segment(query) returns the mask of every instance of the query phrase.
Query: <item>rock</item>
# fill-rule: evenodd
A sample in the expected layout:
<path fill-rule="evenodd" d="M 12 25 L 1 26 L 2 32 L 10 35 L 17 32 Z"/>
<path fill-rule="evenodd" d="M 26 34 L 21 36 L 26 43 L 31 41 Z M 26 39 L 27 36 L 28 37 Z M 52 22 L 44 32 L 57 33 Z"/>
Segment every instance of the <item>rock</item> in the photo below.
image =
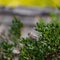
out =
<path fill-rule="evenodd" d="M 17 49 L 13 49 L 12 53 L 15 55 L 19 55 L 20 53 L 21 52 Z"/>

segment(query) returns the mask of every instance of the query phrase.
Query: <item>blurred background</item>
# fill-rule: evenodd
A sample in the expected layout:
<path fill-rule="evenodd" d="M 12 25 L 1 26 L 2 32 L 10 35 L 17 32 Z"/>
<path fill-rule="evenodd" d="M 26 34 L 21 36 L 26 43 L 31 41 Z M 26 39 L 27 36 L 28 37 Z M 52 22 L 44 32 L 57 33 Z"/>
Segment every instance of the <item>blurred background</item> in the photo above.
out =
<path fill-rule="evenodd" d="M 10 6 L 14 7 L 19 6 L 36 6 L 43 7 L 47 6 L 56 7 L 58 5 L 60 5 L 60 0 L 48 0 L 50 1 L 46 0 L 0 0 L 0 5 L 6 6 Z"/>
<path fill-rule="evenodd" d="M 23 22 L 24 26 L 23 26 L 22 30 L 21 34 L 22 32 L 22 37 L 27 37 L 29 32 L 31 32 L 35 34 L 37 32 L 33 30 L 35 29 L 34 28 L 36 24 L 41 17 L 47 21 L 47 22 L 51 20 L 51 19 L 49 15 L 50 12 L 53 12 L 59 15 L 60 14 L 58 9 L 56 8 L 60 6 L 60 0 L 0 0 L 0 22 L 4 25 L 6 25 L 7 29 L 11 23 L 13 19 L 13 15 L 17 16 L 18 18 L 19 19 Z"/>

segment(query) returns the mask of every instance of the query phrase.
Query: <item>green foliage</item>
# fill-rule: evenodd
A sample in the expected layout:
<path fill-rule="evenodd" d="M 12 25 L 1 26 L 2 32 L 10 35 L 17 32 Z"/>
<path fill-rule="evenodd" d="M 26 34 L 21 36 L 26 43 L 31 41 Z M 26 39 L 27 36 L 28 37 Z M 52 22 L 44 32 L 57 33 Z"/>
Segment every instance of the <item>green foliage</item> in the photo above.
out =
<path fill-rule="evenodd" d="M 22 24 L 15 16 L 14 19 L 12 22 L 11 28 L 9 32 L 10 32 L 10 37 L 11 41 L 16 45 L 10 44 L 8 43 L 10 42 L 5 42 L 5 41 L 1 43 L 0 44 L 0 57 L 2 58 L 0 60 L 4 59 L 2 60 L 11 60 L 13 55 L 12 52 L 13 48 L 19 48 L 20 50 L 19 60 L 50 60 L 48 59 L 53 60 L 60 60 L 59 53 L 60 55 L 60 20 L 56 17 L 58 16 L 51 13 L 50 15 L 52 15 L 51 18 L 52 16 L 52 21 L 51 21 L 48 23 L 46 23 L 43 19 L 39 20 L 39 21 L 36 25 L 36 30 L 38 33 L 37 32 L 38 38 L 37 39 L 27 38 L 20 38 L 21 34 L 20 35 L 21 31 L 20 29 L 22 28 Z"/>
<path fill-rule="evenodd" d="M 48 59 L 53 60 L 59 60 L 60 58 L 58 55 L 59 52 L 57 54 L 57 50 L 58 51 L 60 51 L 60 20 L 56 20 L 58 19 L 57 16 L 52 14 L 51 18 L 52 16 L 52 21 L 48 23 L 47 23 L 43 20 L 39 20 L 39 21 L 36 26 L 36 30 L 38 33 L 38 42 L 35 38 L 35 40 L 30 38 L 23 39 L 20 41 L 23 45 L 24 43 L 24 47 L 21 51 L 20 55 L 20 59 L 18 60 L 46 60 L 44 59 L 50 60 Z M 50 55 L 49 56 L 49 54 L 50 54 Z"/>
<path fill-rule="evenodd" d="M 0 60 L 11 60 L 13 56 L 12 50 L 14 49 L 12 48 L 18 48 L 17 45 L 19 45 L 19 41 L 21 34 L 22 23 L 15 17 L 14 16 L 14 20 L 13 20 L 11 25 L 10 28 L 9 32 L 10 32 L 9 36 L 8 36 L 4 38 L 8 38 L 8 42 L 6 39 L 1 41 L 3 41 L 4 42 L 0 42 Z M 0 36 L 0 38 L 1 38 L 1 37 Z M 10 40 L 12 41 L 9 41 Z"/>
<path fill-rule="evenodd" d="M 60 21 L 59 20 L 57 20 L 58 18 L 56 16 L 53 15 L 54 18 L 52 18 L 52 21 L 50 23 L 46 23 L 44 21 L 41 21 L 37 23 L 37 26 L 36 26 L 36 31 L 38 31 L 39 32 L 39 41 L 38 41 L 41 47 L 41 49 L 44 53 L 45 55 L 49 53 L 57 52 L 60 49 Z M 55 18 L 55 19 L 54 19 Z"/>
<path fill-rule="evenodd" d="M 10 44 L 6 42 L 2 42 L 1 44 L 0 42 L 0 60 L 11 60 L 13 55 L 12 52 L 13 45 Z"/>
<path fill-rule="evenodd" d="M 40 50 L 39 45 L 37 41 L 30 38 L 25 38 L 27 39 L 23 39 L 20 41 L 23 45 L 24 43 L 24 47 L 21 51 L 19 60 L 41 60 L 39 59 L 44 60 L 44 56 L 42 51 Z"/>
<path fill-rule="evenodd" d="M 18 20 L 14 15 L 14 20 L 12 20 L 11 28 L 10 31 L 11 35 L 15 36 L 16 38 L 20 38 L 21 34 L 21 29 L 23 25 L 20 20 Z"/>

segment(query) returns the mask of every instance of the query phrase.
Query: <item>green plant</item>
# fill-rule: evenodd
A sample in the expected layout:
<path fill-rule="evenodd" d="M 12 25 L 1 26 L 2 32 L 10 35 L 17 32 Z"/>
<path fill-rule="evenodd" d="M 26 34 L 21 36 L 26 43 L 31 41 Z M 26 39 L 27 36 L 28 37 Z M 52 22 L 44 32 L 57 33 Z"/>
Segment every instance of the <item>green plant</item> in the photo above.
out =
<path fill-rule="evenodd" d="M 11 26 L 10 27 L 9 33 L 11 33 L 6 37 L 4 35 L 3 37 L 2 36 L 2 34 L 0 38 L 1 38 L 2 37 L 2 39 L 2 41 L 0 43 L 0 60 L 12 60 L 13 58 L 13 53 L 12 52 L 14 48 L 18 48 L 17 44 L 18 45 L 19 45 L 19 41 L 21 34 L 21 29 L 23 25 L 16 17 L 14 17 L 14 21 L 13 19 Z M 5 37 L 5 39 L 3 38 L 4 37 Z M 7 40 L 7 38 L 8 38 L 8 39 Z"/>
<path fill-rule="evenodd" d="M 20 38 L 21 34 L 21 29 L 23 25 L 19 19 L 16 19 L 18 18 L 14 16 L 14 20 L 13 18 L 12 23 L 10 27 L 11 27 L 10 32 L 10 34 L 16 37 L 16 38 Z"/>
<path fill-rule="evenodd" d="M 59 53 L 60 55 L 60 20 L 58 20 L 57 16 L 53 14 L 49 14 L 53 16 L 50 17 L 52 17 L 52 21 L 51 21 L 48 23 L 47 23 L 43 20 L 42 19 L 40 20 L 39 21 L 36 26 L 36 30 L 38 33 L 38 38 L 36 39 L 29 38 L 23 39 L 21 41 L 22 44 L 24 44 L 24 47 L 21 51 L 19 60 L 46 60 L 44 59 L 49 60 L 60 60 Z M 37 41 L 37 39 L 38 39 L 38 40 Z"/>
<path fill-rule="evenodd" d="M 46 23 L 42 21 L 42 22 L 37 23 L 37 29 L 36 30 L 40 33 L 39 36 L 39 43 L 41 46 L 42 52 L 43 50 L 45 57 L 47 54 L 47 56 L 51 53 L 53 54 L 49 56 L 55 55 L 52 53 L 54 53 L 60 50 L 60 21 L 55 19 L 56 20 L 52 20 L 50 23 L 44 24 Z M 58 55 L 57 53 L 56 56 Z M 47 58 L 49 58 L 48 56 Z"/>
<path fill-rule="evenodd" d="M 0 45 L 0 60 L 11 60 L 13 55 L 12 53 L 13 47 L 14 46 L 6 42 L 1 42 Z"/>
<path fill-rule="evenodd" d="M 51 20 L 52 19 L 49 23 L 46 23 L 43 19 L 39 20 L 39 21 L 36 25 L 36 29 L 35 30 L 37 31 L 37 35 L 36 39 L 34 38 L 33 40 L 33 35 L 31 39 L 31 36 L 27 38 L 20 38 L 21 34 L 21 30 L 20 30 L 22 27 L 23 26 L 21 22 L 15 17 L 14 18 L 13 22 L 12 20 L 12 25 L 10 26 L 11 28 L 9 32 L 10 32 L 10 37 L 9 35 L 10 40 L 15 44 L 9 44 L 9 42 L 5 41 L 1 42 L 0 45 L 0 60 L 3 60 L 1 59 L 6 60 L 11 60 L 13 55 L 12 51 L 14 47 L 15 48 L 19 48 L 20 50 L 19 60 L 60 60 L 60 21 L 57 16 L 57 15 L 51 13 L 50 15 L 52 15 L 51 18 L 52 16 Z"/>
<path fill-rule="evenodd" d="M 30 38 L 26 38 L 25 40 L 24 38 L 20 41 L 23 45 L 24 43 L 24 46 L 22 50 L 21 51 L 19 60 L 41 60 L 39 59 L 44 60 L 43 52 L 39 49 L 39 45 L 37 41 Z"/>
<path fill-rule="evenodd" d="M 9 30 L 10 34 L 10 38 L 13 42 L 15 46 L 19 46 L 19 41 L 21 34 L 21 29 L 23 26 L 22 22 L 16 17 L 14 15 L 14 20 L 13 18 L 12 23 L 10 27 L 10 32 Z"/>

